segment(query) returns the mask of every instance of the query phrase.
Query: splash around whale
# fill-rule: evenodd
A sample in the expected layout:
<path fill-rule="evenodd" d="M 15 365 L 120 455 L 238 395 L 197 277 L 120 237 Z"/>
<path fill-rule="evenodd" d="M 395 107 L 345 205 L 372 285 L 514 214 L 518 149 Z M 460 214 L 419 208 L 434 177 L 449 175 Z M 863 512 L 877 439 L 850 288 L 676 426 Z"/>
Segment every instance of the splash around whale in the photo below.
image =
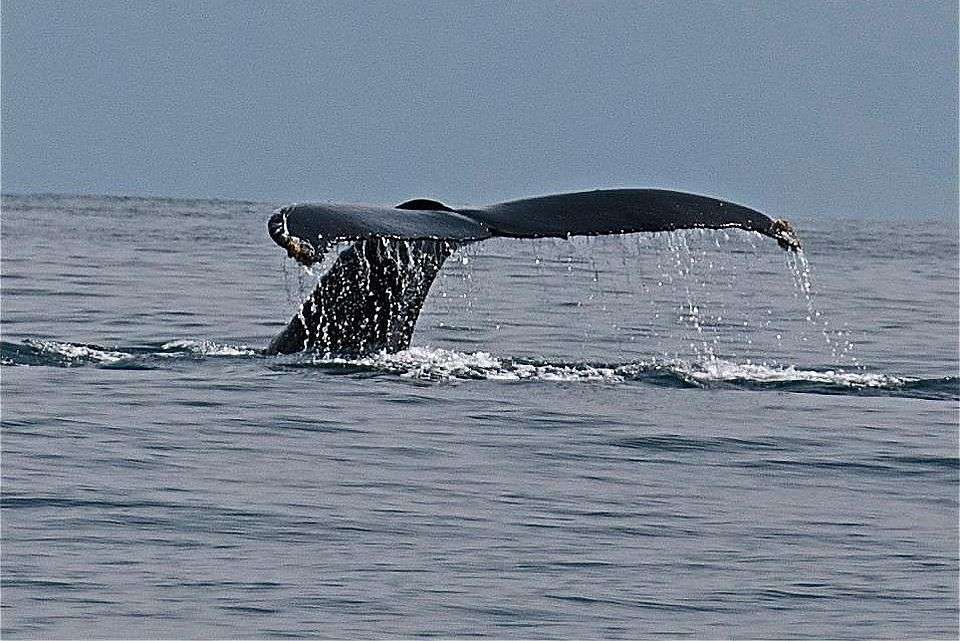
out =
<path fill-rule="evenodd" d="M 481 207 L 453 208 L 432 199 L 413 199 L 392 207 L 346 204 L 296 204 L 278 209 L 268 221 L 269 236 L 295 260 L 308 267 L 320 261 L 327 249 L 337 243 L 350 242 L 351 246 L 343 250 L 283 331 L 276 336 L 267 349 L 268 354 L 292 353 L 310 349 L 329 354 L 361 355 L 379 351 L 395 352 L 408 348 L 421 309 L 433 281 L 446 259 L 461 246 L 491 238 L 558 238 L 698 229 L 738 228 L 768 236 L 786 250 L 799 251 L 801 244 L 789 221 L 772 219 L 753 209 L 724 200 L 682 192 L 653 189 L 618 189 L 559 194 L 505 202 Z"/>

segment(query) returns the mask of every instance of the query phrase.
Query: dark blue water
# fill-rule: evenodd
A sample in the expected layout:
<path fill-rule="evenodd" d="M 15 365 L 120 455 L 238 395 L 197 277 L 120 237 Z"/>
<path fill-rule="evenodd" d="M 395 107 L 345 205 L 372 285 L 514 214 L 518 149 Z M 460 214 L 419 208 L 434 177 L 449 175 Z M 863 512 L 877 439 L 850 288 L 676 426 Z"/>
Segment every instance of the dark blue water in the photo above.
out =
<path fill-rule="evenodd" d="M 521 637 L 956 638 L 958 633 L 958 257 L 956 224 L 793 218 L 807 246 L 803 257 L 789 257 L 766 238 L 730 231 L 565 241 L 488 241 L 466 249 L 441 271 L 408 352 L 349 361 L 306 355 L 267 357 L 258 352 L 287 321 L 315 278 L 290 262 L 266 236 L 265 222 L 274 204 L 115 198 L 3 197 L 2 218 L 2 629 L 3 637 Z"/>

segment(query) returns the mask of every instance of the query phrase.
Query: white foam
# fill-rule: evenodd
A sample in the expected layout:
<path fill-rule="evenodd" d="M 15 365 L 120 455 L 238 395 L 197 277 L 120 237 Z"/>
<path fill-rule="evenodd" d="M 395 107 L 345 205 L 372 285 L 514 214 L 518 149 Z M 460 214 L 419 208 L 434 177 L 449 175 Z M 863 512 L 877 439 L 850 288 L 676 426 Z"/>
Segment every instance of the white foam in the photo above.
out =
<path fill-rule="evenodd" d="M 415 347 L 395 353 L 382 352 L 359 358 L 328 357 L 315 354 L 310 355 L 311 362 L 318 364 L 350 365 L 407 378 L 438 381 L 461 380 L 574 382 L 618 383 L 666 374 L 674 376 L 679 380 L 706 387 L 713 383 L 769 384 L 788 383 L 812 383 L 845 388 L 896 388 L 919 379 L 859 371 L 802 369 L 792 365 L 777 365 L 737 362 L 711 357 L 690 361 L 679 359 L 654 359 L 617 365 L 600 365 L 581 363 L 533 363 L 498 357 L 482 351 L 470 353 L 426 347 Z M 43 353 L 54 355 L 73 364 L 92 363 L 108 364 L 138 357 L 131 353 L 47 340 L 29 340 L 25 342 Z M 142 356 L 174 358 L 188 354 L 204 357 L 239 357 L 260 355 L 260 351 L 244 345 L 229 345 L 187 339 L 164 343 L 162 351 Z"/>
<path fill-rule="evenodd" d="M 129 353 L 117 351 L 109 351 L 90 346 L 59 342 L 57 341 L 27 339 L 26 343 L 44 353 L 56 355 L 71 361 L 91 361 L 101 363 L 111 363 L 132 357 Z"/>
<path fill-rule="evenodd" d="M 397 374 L 402 377 L 432 380 L 475 380 L 479 379 L 508 381 L 531 380 L 556 381 L 595 381 L 618 382 L 623 380 L 612 368 L 583 365 L 563 365 L 518 363 L 508 359 L 499 359 L 486 352 L 463 353 L 451 350 L 416 347 L 396 353 L 383 352 L 356 359 L 315 357 L 317 363 L 351 364 Z"/>
<path fill-rule="evenodd" d="M 171 341 L 164 344 L 161 349 L 169 351 L 173 350 L 180 351 L 184 351 L 203 356 L 226 356 L 230 357 L 255 355 L 259 353 L 256 349 L 247 346 L 239 345 L 225 345 L 205 340 L 201 341 L 185 339 Z"/>
<path fill-rule="evenodd" d="M 49 340 L 28 339 L 24 342 L 44 354 L 51 355 L 70 363 L 80 364 L 87 363 L 110 364 L 125 360 L 146 357 L 156 357 L 175 358 L 185 353 L 202 356 L 247 356 L 259 354 L 257 350 L 245 346 L 223 345 L 208 341 L 182 340 L 171 341 L 163 345 L 161 351 L 148 354 L 136 354 L 115 350 L 109 350 L 97 347 Z"/>
<path fill-rule="evenodd" d="M 763 383 L 808 382 L 847 387 L 876 388 L 896 387 L 918 379 L 863 372 L 850 372 L 842 370 L 819 370 L 799 369 L 792 365 L 784 366 L 769 366 L 764 364 L 738 363 L 720 359 L 710 359 L 703 362 L 672 361 L 667 367 L 679 375 L 700 383 L 721 382 L 746 382 Z"/>
<path fill-rule="evenodd" d="M 320 364 L 347 364 L 398 375 L 402 377 L 429 380 L 477 380 L 574 382 L 583 381 L 617 383 L 650 375 L 669 373 L 684 381 L 704 386 L 714 383 L 750 383 L 761 384 L 804 382 L 851 388 L 887 388 L 899 386 L 917 379 L 864 372 L 800 369 L 792 365 L 785 366 L 736 362 L 714 358 L 695 361 L 654 359 L 613 366 L 584 364 L 525 363 L 496 357 L 486 352 L 463 353 L 451 350 L 416 347 L 396 353 L 383 352 L 355 359 L 314 355 L 314 362 Z"/>

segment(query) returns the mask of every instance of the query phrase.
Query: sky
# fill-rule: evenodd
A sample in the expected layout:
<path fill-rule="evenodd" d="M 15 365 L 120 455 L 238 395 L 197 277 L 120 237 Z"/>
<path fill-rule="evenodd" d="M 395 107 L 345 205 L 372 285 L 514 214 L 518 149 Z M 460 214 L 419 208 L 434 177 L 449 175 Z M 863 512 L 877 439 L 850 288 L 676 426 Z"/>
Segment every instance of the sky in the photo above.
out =
<path fill-rule="evenodd" d="M 0 6 L 2 74 L 0 189 L 5 193 L 41 192 L 244 199 L 272 202 L 313 201 L 392 203 L 427 196 L 452 204 L 479 204 L 555 192 L 618 187 L 670 188 L 723 197 L 777 216 L 938 218 L 956 220 L 958 209 L 958 12 L 956 2 L 589 2 L 218 2 L 201 0 L 145 2 L 4 0 Z"/>

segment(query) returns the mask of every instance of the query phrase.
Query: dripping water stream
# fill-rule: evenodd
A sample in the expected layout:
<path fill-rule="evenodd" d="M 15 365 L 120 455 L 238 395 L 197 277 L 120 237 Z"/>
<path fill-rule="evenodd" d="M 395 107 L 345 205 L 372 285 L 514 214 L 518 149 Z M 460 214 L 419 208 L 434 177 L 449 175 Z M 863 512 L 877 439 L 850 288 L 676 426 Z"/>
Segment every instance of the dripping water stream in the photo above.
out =
<path fill-rule="evenodd" d="M 785 303 L 780 290 L 756 291 L 752 271 L 756 255 L 764 258 L 775 269 L 765 242 L 758 246 L 754 234 L 696 230 L 626 238 L 545 239 L 510 243 L 514 253 L 488 242 L 459 248 L 447 261 L 430 293 L 426 322 L 441 333 L 469 343 L 472 335 L 493 337 L 475 353 L 511 354 L 498 343 L 506 328 L 517 323 L 511 316 L 518 306 L 540 305 L 556 333 L 566 332 L 567 343 L 578 346 L 577 353 L 556 354 L 540 353 L 526 345 L 515 356 L 539 362 L 597 362 L 591 351 L 592 341 L 609 341 L 611 331 L 623 345 L 635 347 L 613 361 L 623 364 L 675 363 L 688 370 L 723 372 L 719 379 L 735 377 L 729 367 L 766 367 L 781 370 L 813 367 L 817 370 L 844 373 L 846 367 L 864 370 L 850 354 L 854 344 L 842 329 L 831 335 L 828 321 L 816 307 L 809 263 L 802 252 L 788 254 L 785 262 L 800 309 L 775 309 Z M 536 300 L 510 301 L 511 288 L 501 275 L 511 270 L 504 263 L 521 265 L 526 280 L 534 283 L 541 295 Z M 300 270 L 300 293 L 304 297 L 332 263 L 333 250 L 322 263 Z M 405 285 L 416 280 L 418 265 L 399 246 L 389 250 L 404 272 Z M 815 329 L 827 351 L 810 349 L 809 334 Z M 744 295 L 759 299 L 769 296 L 761 308 L 738 303 Z M 803 345 L 805 361 L 794 356 L 789 345 Z M 496 304 L 495 297 L 508 302 L 493 313 L 486 311 Z M 356 359 L 368 366 L 371 360 Z M 553 317 L 562 317 L 562 326 Z"/>

